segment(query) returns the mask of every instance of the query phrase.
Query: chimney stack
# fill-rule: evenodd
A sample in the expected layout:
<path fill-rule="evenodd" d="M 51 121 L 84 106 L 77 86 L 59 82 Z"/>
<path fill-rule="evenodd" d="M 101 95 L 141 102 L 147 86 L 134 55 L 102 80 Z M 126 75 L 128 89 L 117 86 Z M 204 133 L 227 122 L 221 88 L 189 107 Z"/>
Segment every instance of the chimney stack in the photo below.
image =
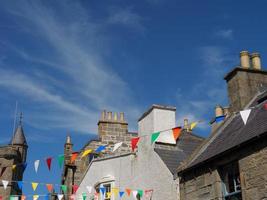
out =
<path fill-rule="evenodd" d="M 124 113 L 122 112 L 120 112 L 120 121 L 123 122 L 124 122 L 125 118 L 124 120 Z"/>
<path fill-rule="evenodd" d="M 261 63 L 260 54 L 256 52 L 254 53 L 253 53 L 249 56 L 251 57 L 251 61 L 253 69 L 261 70 Z"/>
<path fill-rule="evenodd" d="M 240 54 L 240 64 L 242 68 L 250 68 L 250 61 L 249 52 L 247 51 L 241 51 Z"/>
<path fill-rule="evenodd" d="M 190 129 L 189 125 L 189 121 L 186 117 L 184 120 L 184 129 L 187 131 L 191 130 Z"/>

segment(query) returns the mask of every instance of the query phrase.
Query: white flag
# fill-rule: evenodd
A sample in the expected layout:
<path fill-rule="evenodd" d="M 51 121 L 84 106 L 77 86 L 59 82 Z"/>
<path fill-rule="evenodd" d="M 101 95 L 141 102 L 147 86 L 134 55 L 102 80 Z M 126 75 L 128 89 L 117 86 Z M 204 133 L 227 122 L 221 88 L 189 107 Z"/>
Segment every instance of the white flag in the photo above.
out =
<path fill-rule="evenodd" d="M 5 180 L 2 180 L 2 184 L 3 184 L 5 191 L 7 187 L 9 182 Z"/>
<path fill-rule="evenodd" d="M 245 125 L 246 124 L 248 119 L 251 112 L 251 109 L 247 109 L 247 110 L 240 111 L 240 114 L 243 121 Z"/>
<path fill-rule="evenodd" d="M 34 163 L 35 172 L 37 173 L 39 166 L 40 160 L 36 160 Z"/>
<path fill-rule="evenodd" d="M 63 200 L 62 199 L 64 195 L 62 194 L 58 194 L 57 196 L 59 200 Z"/>
<path fill-rule="evenodd" d="M 87 189 L 90 194 L 92 191 L 92 186 L 86 186 Z"/>
<path fill-rule="evenodd" d="M 176 141 L 173 134 L 173 130 L 171 130 L 173 129 L 161 132 L 156 141 L 157 142 L 165 143 L 170 144 L 176 144 Z"/>
<path fill-rule="evenodd" d="M 132 192 L 134 197 L 135 197 L 136 199 L 138 192 L 137 190 L 133 190 Z"/>
<path fill-rule="evenodd" d="M 114 152 L 121 146 L 123 142 L 120 142 L 115 144 L 113 149 L 112 152 Z"/>

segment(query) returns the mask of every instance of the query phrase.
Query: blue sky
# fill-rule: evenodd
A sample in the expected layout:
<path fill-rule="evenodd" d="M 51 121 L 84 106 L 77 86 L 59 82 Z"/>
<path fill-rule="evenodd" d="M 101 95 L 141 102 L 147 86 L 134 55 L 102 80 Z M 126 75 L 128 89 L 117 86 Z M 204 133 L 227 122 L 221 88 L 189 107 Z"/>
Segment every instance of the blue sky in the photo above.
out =
<path fill-rule="evenodd" d="M 239 52 L 244 49 L 261 53 L 263 66 L 267 49 L 266 1 L 261 0 L 254 2 L 249 1 L 211 0 L 198 1 L 188 0 L 147 0 L 139 1 L 123 0 L 103 1 L 99 0 L 83 1 L 16 1 L 5 0 L 0 2 L 0 93 L 0 144 L 8 143 L 11 137 L 14 117 L 15 102 L 18 101 L 18 109 L 24 113 L 24 128 L 29 146 L 28 167 L 23 180 L 59 183 L 60 171 L 57 165 L 52 165 L 52 172 L 48 172 L 42 161 L 40 172 L 36 175 L 33 170 L 33 161 L 62 153 L 66 134 L 71 134 L 74 144 L 74 149 L 78 150 L 91 138 L 96 136 L 97 124 L 101 110 L 124 111 L 131 130 L 137 130 L 137 118 L 153 103 L 177 106 L 177 124 L 181 124 L 184 117 L 193 120 L 206 120 L 195 131 L 201 135 L 207 136 L 209 132 L 208 122 L 211 118 L 216 104 L 227 105 L 226 85 L 223 79 L 223 75 L 239 63 Z M 25 194 L 32 194 L 31 189 L 25 185 Z M 44 190 L 40 188 L 36 191 L 43 194 Z"/>

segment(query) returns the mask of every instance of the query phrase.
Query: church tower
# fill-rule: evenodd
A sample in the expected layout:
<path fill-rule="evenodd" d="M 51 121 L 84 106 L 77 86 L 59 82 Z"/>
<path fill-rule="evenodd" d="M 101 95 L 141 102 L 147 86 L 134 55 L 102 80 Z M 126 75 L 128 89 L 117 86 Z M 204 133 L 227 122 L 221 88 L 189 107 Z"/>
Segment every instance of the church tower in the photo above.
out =
<path fill-rule="evenodd" d="M 25 135 L 24 134 L 23 126 L 22 121 L 22 115 L 21 113 L 19 124 L 18 124 L 14 133 L 11 140 L 10 144 L 4 146 L 0 146 L 0 161 L 1 179 L 4 180 L 8 181 L 8 185 L 6 189 L 4 189 L 4 187 L 1 182 L 0 189 L 0 195 L 4 199 L 9 199 L 10 194 L 11 195 L 21 195 L 22 193 L 21 189 L 17 185 L 16 181 L 20 181 L 23 180 L 23 175 L 26 165 L 27 151 L 28 147 Z"/>

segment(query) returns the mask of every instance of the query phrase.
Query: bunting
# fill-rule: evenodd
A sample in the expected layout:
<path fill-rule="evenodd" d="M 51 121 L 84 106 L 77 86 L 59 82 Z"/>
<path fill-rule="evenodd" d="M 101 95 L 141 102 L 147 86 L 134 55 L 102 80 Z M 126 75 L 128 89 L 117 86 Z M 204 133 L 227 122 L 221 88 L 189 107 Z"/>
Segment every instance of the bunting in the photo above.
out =
<path fill-rule="evenodd" d="M 34 182 L 32 182 L 32 188 L 34 192 L 38 186 L 38 183 Z"/>
<path fill-rule="evenodd" d="M 64 193 L 68 192 L 67 191 L 67 186 L 65 185 L 61 185 L 61 189 L 63 192 Z"/>
<path fill-rule="evenodd" d="M 2 180 L 2 185 L 3 185 L 5 190 L 6 190 L 8 185 L 9 181 L 5 180 Z"/>
<path fill-rule="evenodd" d="M 224 114 L 223 116 L 219 116 L 215 118 L 215 122 L 218 123 L 222 122 L 225 118 Z"/>
<path fill-rule="evenodd" d="M 246 126 L 246 124 L 248 119 L 251 112 L 251 109 L 247 109 L 247 110 L 240 111 L 240 114 L 243 121 Z"/>
<path fill-rule="evenodd" d="M 151 137 L 151 144 L 152 144 L 156 141 L 160 134 L 160 132 L 156 132 L 152 134 Z"/>
<path fill-rule="evenodd" d="M 134 151 L 137 146 L 137 145 L 139 141 L 140 137 L 136 137 L 131 139 L 131 143 L 132 151 Z"/>
<path fill-rule="evenodd" d="M 152 197 L 153 190 L 145 190 L 145 198 L 151 199 L 151 195 Z"/>
<path fill-rule="evenodd" d="M 51 169 L 52 157 L 50 157 L 46 159 L 47 166 L 50 172 Z"/>
<path fill-rule="evenodd" d="M 82 155 L 82 158 L 86 156 L 92 152 L 92 149 L 88 149 L 84 151 Z"/>
<path fill-rule="evenodd" d="M 119 142 L 115 144 L 113 148 L 112 152 L 115 152 L 123 143 L 124 142 Z"/>
<path fill-rule="evenodd" d="M 64 196 L 63 194 L 58 194 L 57 196 L 59 200 L 62 200 Z"/>
<path fill-rule="evenodd" d="M 51 184 L 46 184 L 46 185 L 48 192 L 52 193 L 53 189 L 53 185 Z"/>
<path fill-rule="evenodd" d="M 36 160 L 34 163 L 35 172 L 37 173 L 38 171 L 40 160 Z"/>
<path fill-rule="evenodd" d="M 103 196 L 106 192 L 106 188 L 104 187 L 100 187 L 100 190 Z"/>
<path fill-rule="evenodd" d="M 64 155 L 60 155 L 59 154 L 58 159 L 59 168 L 62 168 L 63 163 L 64 159 Z"/>
<path fill-rule="evenodd" d="M 38 200 L 39 196 L 40 195 L 33 195 L 33 200 Z"/>
<path fill-rule="evenodd" d="M 132 193 L 134 197 L 137 197 L 138 191 L 137 190 L 133 190 Z"/>
<path fill-rule="evenodd" d="M 198 122 L 192 122 L 190 125 L 190 130 L 192 130 L 197 126 Z"/>
<path fill-rule="evenodd" d="M 78 152 L 73 152 L 71 158 L 71 163 L 75 163 L 74 162 L 76 159 L 78 155 Z"/>
<path fill-rule="evenodd" d="M 180 136 L 181 132 L 181 127 L 177 127 L 175 128 L 174 128 L 170 130 L 162 131 L 159 136 L 157 140 L 155 141 L 157 142 L 171 144 L 176 144 L 176 141 L 179 136 Z"/>
<path fill-rule="evenodd" d="M 83 200 L 86 200 L 87 195 L 85 194 L 87 193 L 82 193 L 82 196 Z"/>
<path fill-rule="evenodd" d="M 23 184 L 23 182 L 22 181 L 18 181 L 17 184 L 19 189 L 22 190 Z"/>
<path fill-rule="evenodd" d="M 21 200 L 26 200 L 26 196 L 25 195 L 21 195 Z"/>
<path fill-rule="evenodd" d="M 138 193 L 141 199 L 143 196 L 143 190 L 138 190 Z"/>
<path fill-rule="evenodd" d="M 86 188 L 90 194 L 92 191 L 92 186 L 86 186 Z"/>
<path fill-rule="evenodd" d="M 98 147 L 95 151 L 97 153 L 99 153 L 106 149 L 106 146 L 102 145 Z"/>
<path fill-rule="evenodd" d="M 72 186 L 73 192 L 74 195 L 77 191 L 79 186 L 78 185 L 74 185 Z"/>
<path fill-rule="evenodd" d="M 121 199 L 124 194 L 124 191 L 120 191 L 119 194 L 119 195 Z"/>
<path fill-rule="evenodd" d="M 119 189 L 117 188 L 112 188 L 112 190 L 111 190 L 114 195 L 115 199 L 117 197 L 119 193 Z"/>
<path fill-rule="evenodd" d="M 12 165 L 12 170 L 15 170 L 16 166 L 17 165 Z"/>
<path fill-rule="evenodd" d="M 125 190 L 128 196 L 130 196 L 132 190 L 128 188 L 125 189 Z"/>
<path fill-rule="evenodd" d="M 175 140 L 176 141 L 179 137 L 181 133 L 182 129 L 181 127 L 177 127 L 172 129 L 174 138 Z"/>

